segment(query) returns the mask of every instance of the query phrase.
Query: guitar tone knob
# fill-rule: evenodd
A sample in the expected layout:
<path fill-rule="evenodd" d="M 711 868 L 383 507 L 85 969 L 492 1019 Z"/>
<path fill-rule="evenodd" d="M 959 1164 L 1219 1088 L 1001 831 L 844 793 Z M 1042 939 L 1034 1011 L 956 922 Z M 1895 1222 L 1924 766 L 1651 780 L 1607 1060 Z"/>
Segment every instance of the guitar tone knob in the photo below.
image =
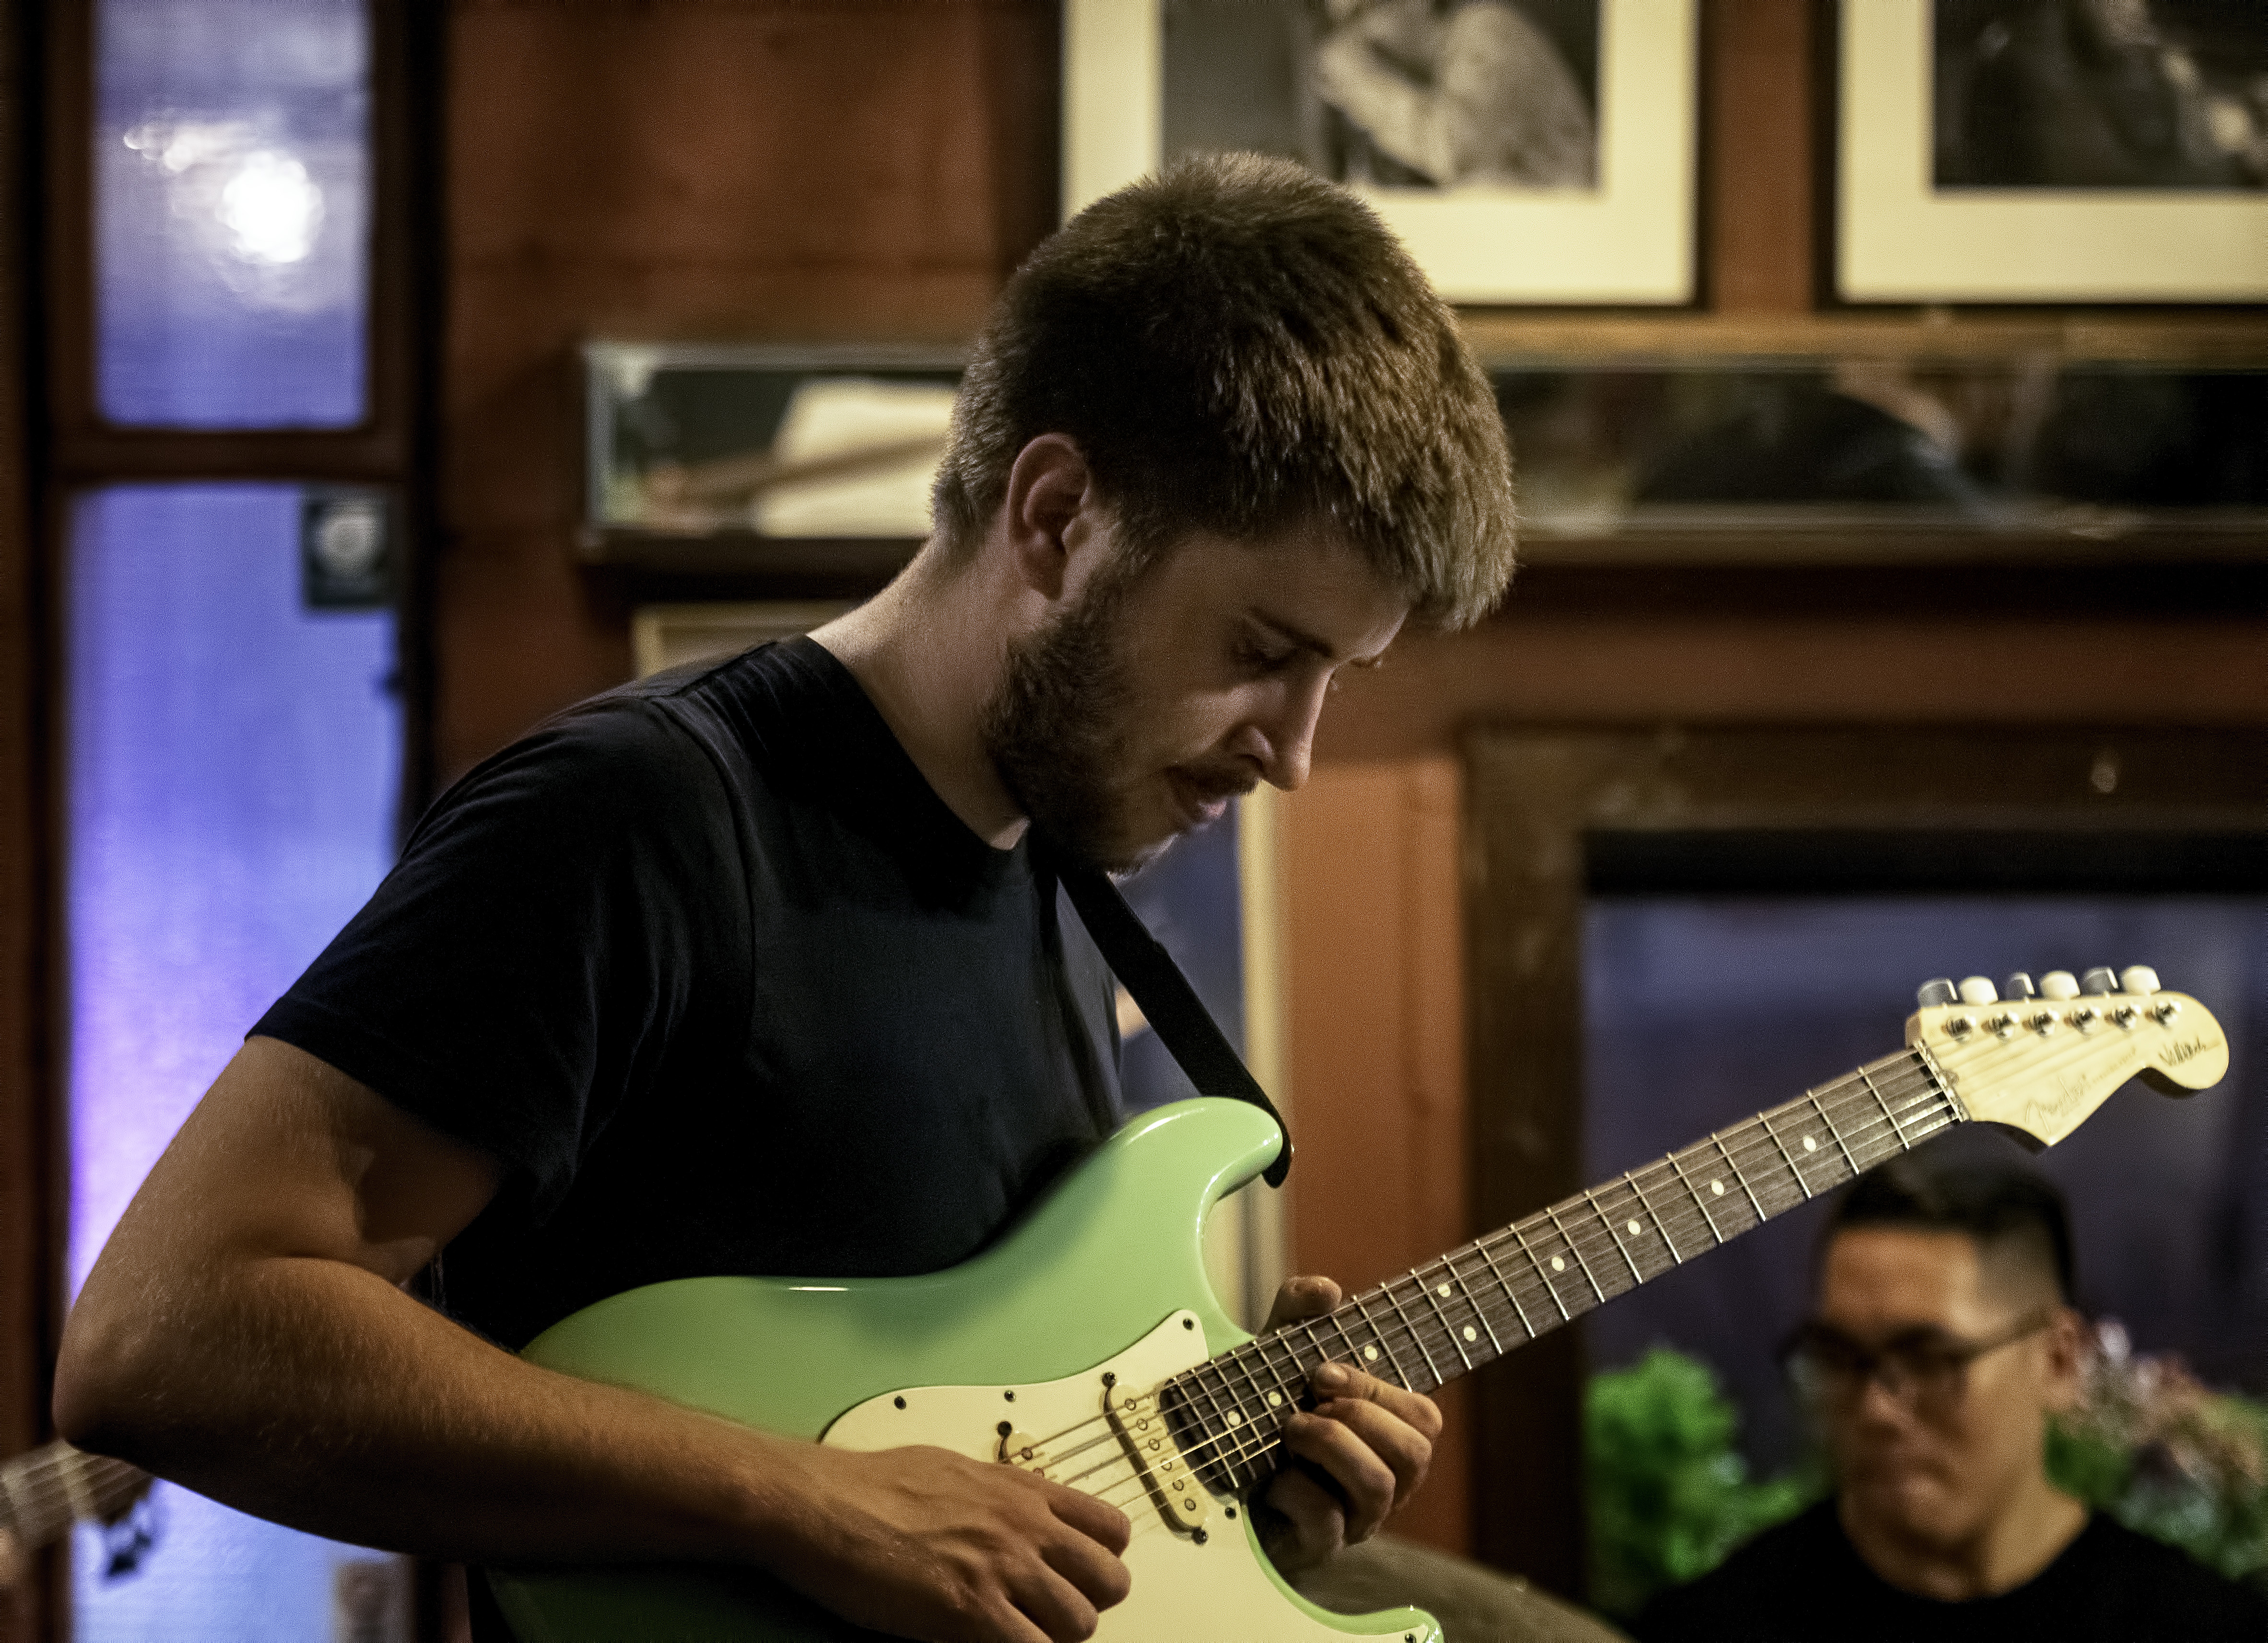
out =
<path fill-rule="evenodd" d="M 2039 989 L 2041 996 L 2051 1000 L 2066 1000 L 2078 997 L 2080 990 L 2077 981 L 2071 972 L 2064 970 L 2048 972 L 2041 980 Z"/>
<path fill-rule="evenodd" d="M 2082 992 L 2090 995 L 2107 995 L 2117 991 L 2118 979 L 2117 975 L 2110 967 L 2100 966 L 2091 968 L 2085 971 L 2080 984 Z"/>
<path fill-rule="evenodd" d="M 2159 980 L 2154 969 L 2147 966 L 2136 965 L 2128 967 L 2120 974 L 2121 990 L 2127 993 L 2139 996 L 2146 996 L 2155 993 L 2159 989 Z"/>
<path fill-rule="evenodd" d="M 1950 1005 L 1958 1001 L 1959 995 L 1952 980 L 1947 976 L 1926 981 L 1918 991 L 1918 1000 L 1921 1008 L 1930 1008 Z"/>

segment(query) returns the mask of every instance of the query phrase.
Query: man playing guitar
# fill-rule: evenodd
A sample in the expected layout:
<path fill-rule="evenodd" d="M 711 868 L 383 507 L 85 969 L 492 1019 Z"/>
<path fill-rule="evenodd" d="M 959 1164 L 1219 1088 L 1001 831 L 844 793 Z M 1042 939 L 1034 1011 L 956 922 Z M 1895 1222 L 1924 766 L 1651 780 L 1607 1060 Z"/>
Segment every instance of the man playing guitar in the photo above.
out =
<path fill-rule="evenodd" d="M 149 1177 L 86 1284 L 64 1334 L 55 1407 L 63 1434 L 246 1510 L 341 1539 L 480 1564 L 704 1563 L 762 1568 L 857 1624 L 898 1637 L 1030 1642 L 1084 1638 L 1126 1590 L 1127 1519 L 1108 1504 L 1025 1472 L 920 1447 L 858 1455 L 754 1431 L 629 1389 L 550 1374 L 512 1352 L 578 1308 L 632 1286 L 712 1272 L 874 1276 L 939 1271 L 980 1250 L 1115 1124 L 1116 1046 L 1106 968 L 1057 888 L 1058 864 L 1132 867 L 1261 782 L 1300 786 L 1322 700 L 1343 669 L 1374 665 L 1406 622 L 1468 623 L 1495 601 L 1513 569 L 1509 460 L 1494 401 L 1446 308 L 1366 208 L 1297 167 L 1240 156 L 1186 163 L 1082 212 L 1013 276 L 974 350 L 936 491 L 936 534 L 885 593 L 814 635 L 627 688 L 563 714 L 463 777 L 430 812 L 373 901 L 258 1026 Z M 1344 1364 L 1325 1365 L 1285 1437 L 1294 1461 L 1263 1491 L 1279 1561 L 1296 1566 L 1368 1536 L 1422 1478 L 1440 1420 L 1432 1403 Z M 1328 1309 L 1336 1287 L 1302 1278 L 1278 1300 L 1279 1318 Z M 404 1290 L 446 1248 L 438 1310 Z"/>

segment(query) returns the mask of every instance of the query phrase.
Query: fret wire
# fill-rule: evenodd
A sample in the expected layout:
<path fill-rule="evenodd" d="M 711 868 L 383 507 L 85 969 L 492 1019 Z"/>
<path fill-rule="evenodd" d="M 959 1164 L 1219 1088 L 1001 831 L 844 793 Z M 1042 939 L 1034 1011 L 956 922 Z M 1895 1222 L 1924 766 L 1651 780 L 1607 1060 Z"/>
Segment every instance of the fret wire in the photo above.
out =
<path fill-rule="evenodd" d="M 1810 1200 L 1814 1195 L 1805 1182 L 1794 1160 L 1770 1122 L 1770 1114 L 1760 1115 L 1757 1121 L 1780 1153 L 1805 1200 Z"/>
<path fill-rule="evenodd" d="M 1900 1148 L 1905 1148 L 1910 1145 L 1905 1141 L 1903 1128 L 1876 1085 L 1871 1072 L 1862 1068 L 1859 1076 L 1867 1091 L 1881 1109 L 1885 1118 L 1890 1125 L 1894 1140 Z"/>
<path fill-rule="evenodd" d="M 1556 1286 L 1529 1246 L 1520 1223 L 1515 1223 L 1511 1229 L 1529 1260 L 1530 1264 L 1560 1314 L 1563 1323 L 1572 1321 L 1572 1315 L 1562 1299 L 1557 1294 Z"/>
<path fill-rule="evenodd" d="M 1555 1207 L 1544 1212 L 1568 1252 L 1573 1256 L 1579 1268 L 1590 1286 L 1598 1302 L 1602 1303 L 1608 1298 L 1580 1249 L 1569 1235 L 1565 1226 L 1561 1221 Z"/>
<path fill-rule="evenodd" d="M 1623 1241 L 1621 1231 L 1602 1210 L 1592 1190 L 1587 1190 L 1580 1195 L 1590 1208 L 1593 1214 L 1606 1229 L 1616 1250 L 1631 1271 L 1634 1286 L 1644 1282 L 1644 1277 Z"/>
<path fill-rule="evenodd" d="M 1706 1203 L 1687 1178 L 1675 1153 L 1667 1155 L 1667 1160 L 1689 1196 L 1692 1198 L 1714 1241 L 1716 1246 L 1721 1247 L 1725 1241 L 1723 1234 L 1718 1227 Z"/>
<path fill-rule="evenodd" d="M 1761 1225 L 1768 1218 L 1752 1186 L 1734 1162 L 1724 1142 L 1722 1131 L 1712 1132 L 1711 1139 L 1716 1146 L 1724 1161 L 1727 1172 L 1733 1175 L 1751 1203 L 1756 1217 L 1756 1225 Z"/>
<path fill-rule="evenodd" d="M 1374 1361 L 1378 1352 L 1382 1352 L 1388 1365 L 1392 1367 L 1396 1380 L 1406 1389 L 1410 1383 L 1398 1359 L 1395 1355 L 1390 1342 L 1385 1339 L 1359 1296 L 1351 1302 L 1371 1331 L 1376 1350 L 1362 1361 Z"/>
<path fill-rule="evenodd" d="M 1837 1147 L 1842 1153 L 1853 1177 L 1861 1172 L 1847 1145 L 1827 1112 L 1815 1088 L 1806 1093 L 1806 1097 L 1817 1113 L 1822 1124 Z"/>
<path fill-rule="evenodd" d="M 1241 1427 L 1250 1418 L 1250 1413 L 1238 1396 L 1219 1359 L 1212 1359 L 1198 1370 L 1201 1383 L 1205 1383 L 1205 1377 L 1210 1376 L 1210 1383 L 1206 1384 L 1207 1395 L 1218 1407 L 1223 1396 L 1228 1399 L 1228 1407 L 1225 1415 L 1236 1417 L 1228 1423 L 1233 1429 Z"/>
<path fill-rule="evenodd" d="M 1444 1259 L 1452 1277 L 1488 1336 L 1492 1352 L 1498 1358 L 1504 1357 L 1506 1351 L 1484 1310 L 1475 1296 L 1469 1282 L 1457 1270 L 1454 1255 Z M 1514 1309 L 1518 1311 L 1518 1302 L 1514 1297 Z"/>
<path fill-rule="evenodd" d="M 1410 1275 L 1418 1282 L 1430 1306 L 1439 1318 L 1453 1348 L 1462 1360 L 1464 1370 L 1469 1372 L 1475 1366 L 1469 1355 L 1466 1352 L 1457 1326 L 1451 1323 L 1447 1313 L 1440 1305 L 1430 1285 L 1412 1268 Z"/>
<path fill-rule="evenodd" d="M 1672 1259 L 1673 1264 L 1683 1265 L 1683 1257 L 1667 1226 L 1646 1194 L 1634 1172 L 1625 1175 L 1639 1202 L 1653 1222 L 1658 1234 Z"/>
<path fill-rule="evenodd" d="M 1423 1339 L 1412 1323 L 1400 1300 L 1395 1295 L 1393 1284 L 1389 1282 L 1380 1286 L 1380 1292 L 1394 1310 L 1419 1353 L 1436 1388 L 1446 1383 Z M 1404 1385 L 1410 1384 L 1404 1375 Z"/>
<path fill-rule="evenodd" d="M 1292 1395 L 1292 1388 L 1304 1382 L 1307 1371 L 1302 1368 L 1298 1355 L 1285 1338 L 1286 1331 L 1280 1330 L 1250 1343 L 1250 1347 L 1257 1352 L 1263 1367 L 1272 1383 L 1268 1390 L 1281 1400 Z M 1292 1367 L 1292 1374 L 1288 1377 L 1269 1359 L 1268 1345 L 1270 1341 L 1281 1343 L 1285 1358 Z M 1268 1394 L 1263 1393 L 1263 1404 Z"/>
<path fill-rule="evenodd" d="M 1489 1251 L 1487 1241 L 1485 1238 L 1476 1241 L 1475 1246 L 1498 1286 L 1512 1301 L 1514 1312 L 1523 1331 L 1530 1341 L 1537 1337 L 1537 1332 L 1528 1318 L 1515 1286 L 1506 1278 Z"/>
<path fill-rule="evenodd" d="M 1207 1367 L 1201 1365 L 1176 1378 L 1176 1382 L 1184 1382 L 1182 1408 L 1195 1418 L 1203 1443 L 1197 1447 L 1218 1448 L 1219 1434 L 1234 1430 L 1226 1420 L 1218 1399 L 1204 1381 L 1203 1371 Z M 1212 1406 L 1212 1417 L 1217 1425 L 1212 1432 L 1207 1432 L 1205 1416 L 1194 1407 L 1194 1402 L 1189 1396 L 1189 1389 L 1193 1385 Z M 1192 1464 L 1197 1463 L 1191 1455 Z"/>

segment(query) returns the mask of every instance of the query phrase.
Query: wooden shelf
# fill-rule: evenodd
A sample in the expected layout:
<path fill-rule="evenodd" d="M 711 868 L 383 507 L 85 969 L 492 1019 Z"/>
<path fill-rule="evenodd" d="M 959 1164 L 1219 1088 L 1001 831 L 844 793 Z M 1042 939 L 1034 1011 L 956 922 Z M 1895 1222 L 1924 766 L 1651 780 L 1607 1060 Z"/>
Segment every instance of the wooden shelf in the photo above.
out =
<path fill-rule="evenodd" d="M 1484 365 L 1543 358 L 1584 363 L 1850 357 L 1914 361 L 2048 360 L 2214 367 L 2268 367 L 2268 310 L 2247 308 L 2181 311 L 2023 310 L 2014 312 L 1933 309 L 1881 313 L 1842 311 L 1784 314 L 1682 313 L 1647 314 L 1469 309 L 1460 313 L 1466 336 Z"/>

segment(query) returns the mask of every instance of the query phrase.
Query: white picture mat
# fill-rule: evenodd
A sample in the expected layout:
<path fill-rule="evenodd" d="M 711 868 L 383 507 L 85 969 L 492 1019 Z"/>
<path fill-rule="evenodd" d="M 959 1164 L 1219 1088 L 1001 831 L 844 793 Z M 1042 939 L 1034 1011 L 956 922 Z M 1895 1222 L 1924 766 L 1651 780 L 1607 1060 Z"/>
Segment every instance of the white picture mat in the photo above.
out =
<path fill-rule="evenodd" d="M 1692 300 L 1697 0 L 1600 0 L 1600 186 L 1594 190 L 1359 190 L 1407 245 L 1445 298 L 1465 303 L 1682 304 Z M 1065 0 L 1064 206 L 1065 215 L 1157 169 L 1162 144 L 1163 52 L 1160 0 Z"/>
<path fill-rule="evenodd" d="M 2268 297 L 2268 195 L 2193 190 L 2017 189 L 1937 191 L 1933 188 L 1932 0 L 1843 0 L 1841 26 L 1837 230 L 1838 293 L 1853 301 L 2247 301 Z"/>

